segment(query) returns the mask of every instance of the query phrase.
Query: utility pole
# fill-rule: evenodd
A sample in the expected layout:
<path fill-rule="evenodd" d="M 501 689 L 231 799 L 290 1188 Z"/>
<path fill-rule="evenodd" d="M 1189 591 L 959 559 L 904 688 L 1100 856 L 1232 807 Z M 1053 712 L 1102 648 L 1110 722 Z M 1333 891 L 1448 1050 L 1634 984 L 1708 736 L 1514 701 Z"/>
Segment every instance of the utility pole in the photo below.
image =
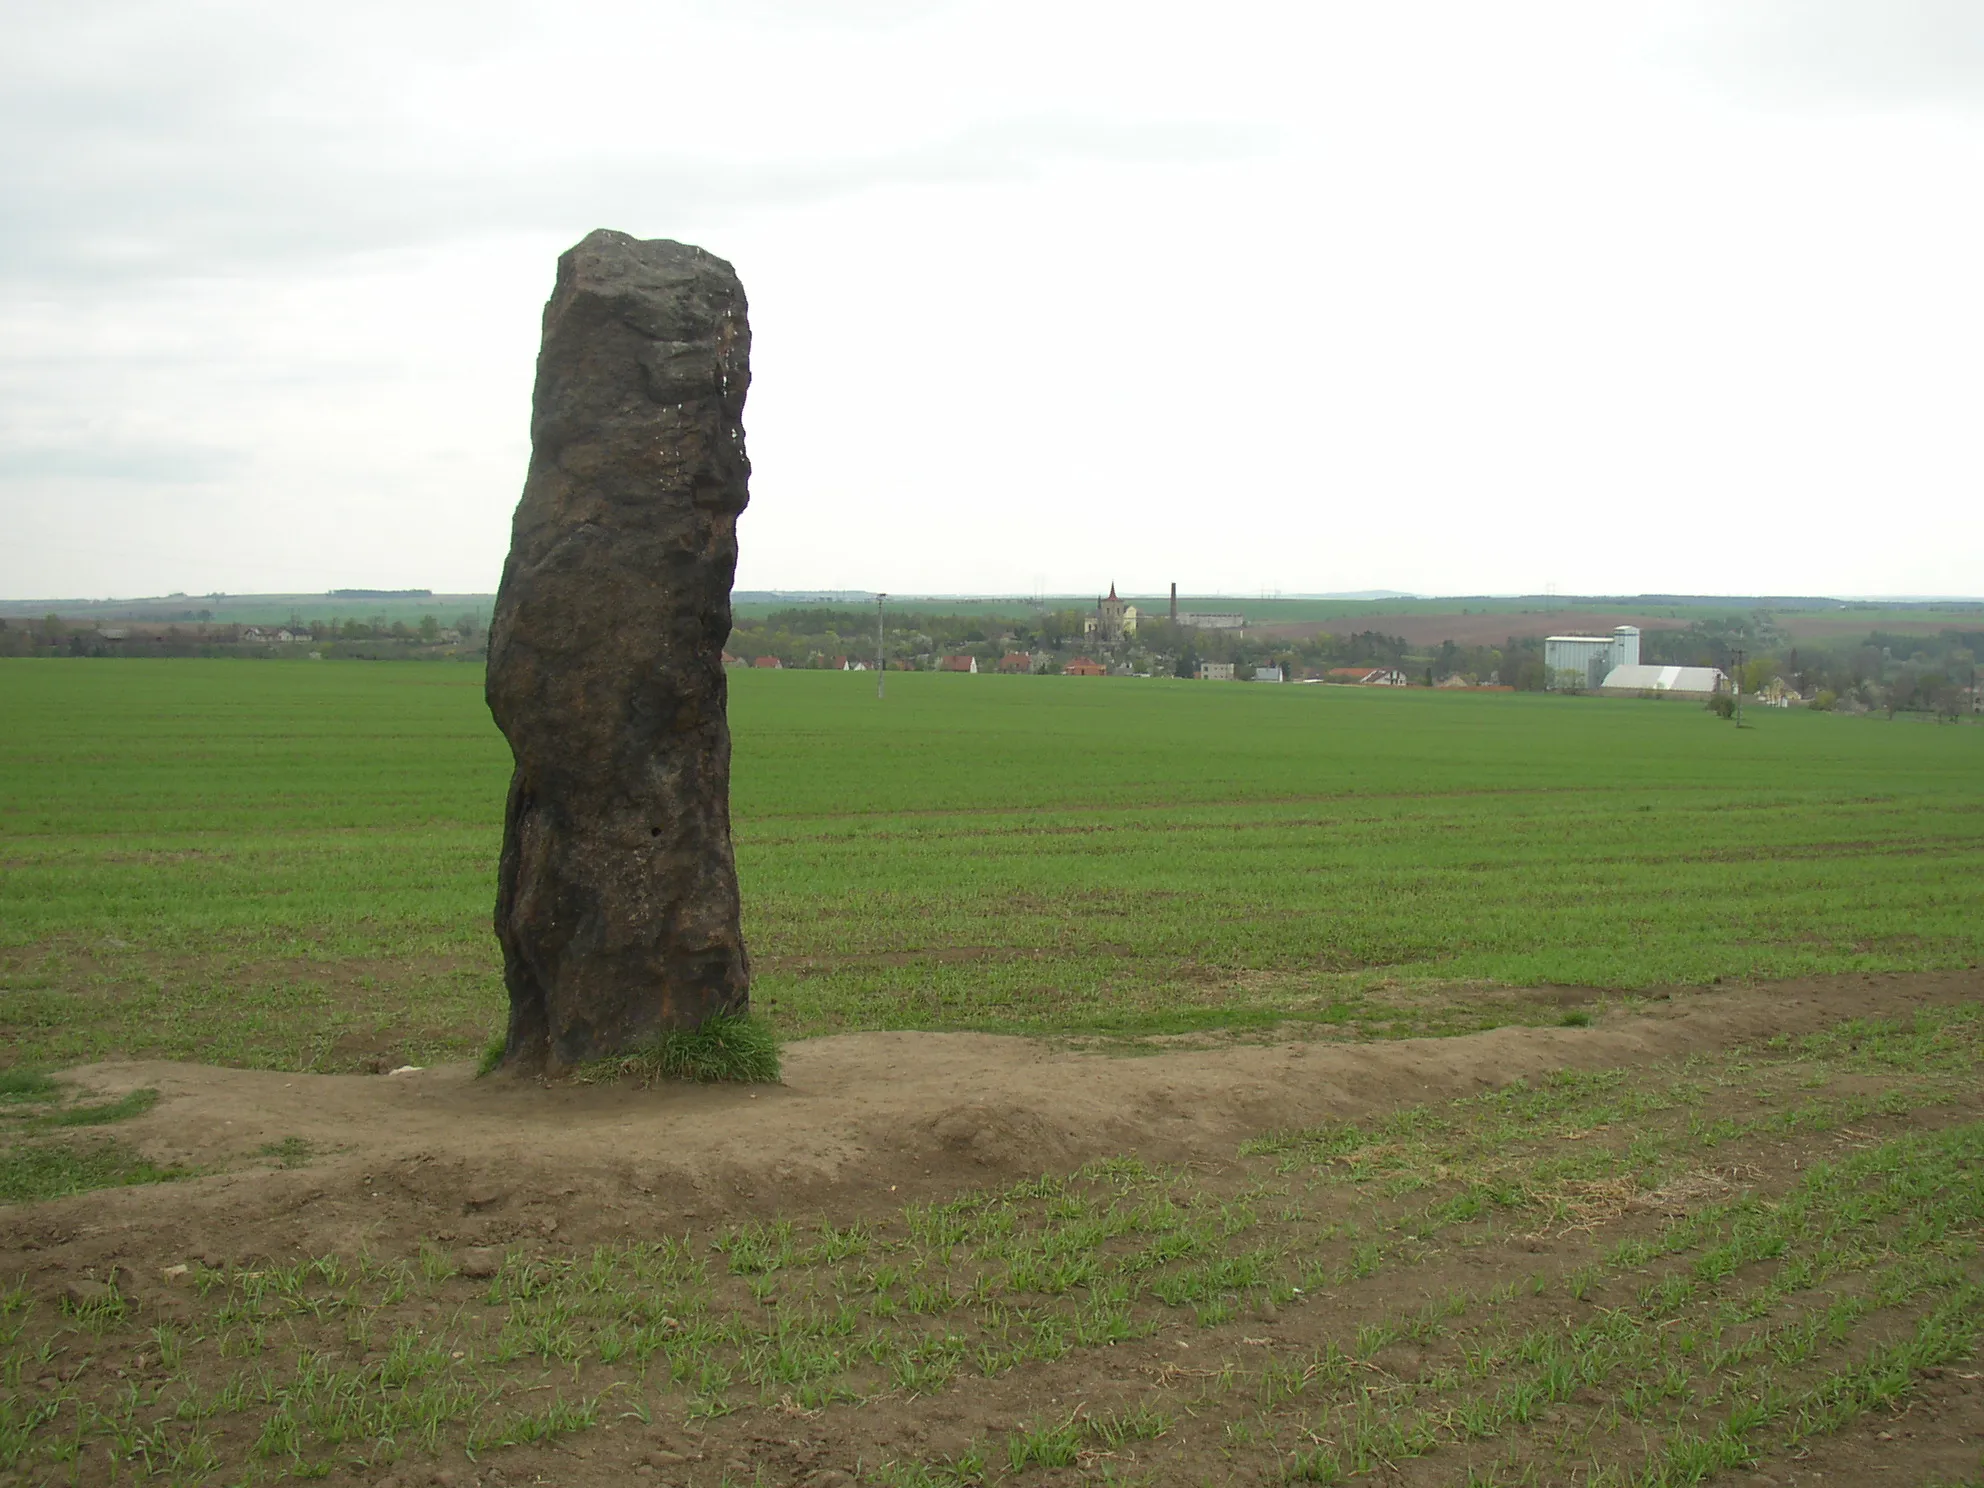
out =
<path fill-rule="evenodd" d="M 1742 674 L 1745 657 L 1744 649 L 1736 648 L 1733 653 L 1734 657 L 1734 675 L 1732 683 L 1735 699 L 1734 719 L 1737 727 L 1742 727 Z"/>
<path fill-rule="evenodd" d="M 885 696 L 884 614 L 884 606 L 887 597 L 886 593 L 878 593 L 876 598 L 877 602 L 877 646 L 876 659 L 878 700 Z"/>

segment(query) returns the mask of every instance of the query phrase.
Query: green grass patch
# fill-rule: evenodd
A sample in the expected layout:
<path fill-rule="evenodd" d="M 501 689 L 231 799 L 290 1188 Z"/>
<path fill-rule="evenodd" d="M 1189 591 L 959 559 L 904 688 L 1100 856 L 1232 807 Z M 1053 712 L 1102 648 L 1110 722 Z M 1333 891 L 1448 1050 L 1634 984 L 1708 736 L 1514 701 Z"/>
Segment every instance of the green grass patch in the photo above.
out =
<path fill-rule="evenodd" d="M 52 1142 L 22 1144 L 0 1152 L 0 1202 L 17 1203 L 50 1199 L 102 1188 L 168 1181 L 189 1176 L 188 1169 L 156 1165 L 121 1143 L 106 1141 L 91 1144 Z"/>
<path fill-rule="evenodd" d="M 733 817 L 757 1012 L 786 1036 L 898 1027 L 1141 1037 L 1306 1022 L 1314 1036 L 1389 1037 L 1561 1020 L 1562 1007 L 1511 1005 L 1493 989 L 1546 985 L 1633 989 L 1831 972 L 1950 968 L 1984 962 L 1984 730 L 1769 709 L 1739 733 L 1697 709 L 1604 699 L 1317 687 L 1219 687 L 1167 680 L 902 675 L 879 702 L 859 675 L 797 672 L 732 674 Z M 489 913 L 509 760 L 472 668 L 15 659 L 0 665 L 0 1037 L 20 1064 L 46 1067 L 124 1055 L 324 1071 L 476 1059 L 506 1003 Z"/>
<path fill-rule="evenodd" d="M 576 1078 L 585 1083 L 601 1083 L 631 1077 L 646 1085 L 670 1079 L 701 1082 L 778 1083 L 781 1074 L 779 1036 L 765 1020 L 747 1012 L 741 1015 L 716 1014 L 694 1029 L 670 1030 L 649 1047 L 633 1055 L 592 1062 L 578 1070 Z"/>
<path fill-rule="evenodd" d="M 110 1124 L 140 1116 L 155 1107 L 160 1093 L 153 1088 L 139 1088 L 131 1091 L 116 1100 L 92 1105 L 70 1106 L 47 1113 L 39 1118 L 37 1124 L 52 1127 L 74 1127 Z"/>
<path fill-rule="evenodd" d="M 49 1101 L 59 1098 L 62 1088 L 52 1076 L 38 1069 L 17 1067 L 0 1071 L 0 1101 L 12 1103 Z"/>
<path fill-rule="evenodd" d="M 287 1169 L 296 1168 L 306 1165 L 315 1154 L 314 1145 L 306 1139 L 292 1134 L 273 1143 L 264 1144 L 260 1149 L 260 1154 L 274 1160 L 277 1166 Z"/>

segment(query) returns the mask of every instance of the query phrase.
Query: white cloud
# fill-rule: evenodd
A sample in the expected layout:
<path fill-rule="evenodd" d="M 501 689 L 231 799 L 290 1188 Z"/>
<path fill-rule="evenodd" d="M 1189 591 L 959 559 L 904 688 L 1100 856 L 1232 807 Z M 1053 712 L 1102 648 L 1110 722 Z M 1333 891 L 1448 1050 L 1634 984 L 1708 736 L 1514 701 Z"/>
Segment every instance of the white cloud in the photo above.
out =
<path fill-rule="evenodd" d="M 1984 107 L 1984 10 L 1971 0 L 1735 0 L 1706 11 L 1691 39 L 1694 53 L 1726 81 L 1760 90 L 1774 103 L 1826 107 L 1933 108 L 1952 104 L 1970 108 Z"/>
<path fill-rule="evenodd" d="M 685 4 L 16 7 L 0 43 L 0 355 L 0 591 L 14 595 L 370 585 L 491 586 L 521 474 L 536 321 L 556 253 L 595 225 L 698 242 L 736 263 L 752 298 L 756 376 L 747 422 L 757 471 L 740 584 L 907 589 L 1203 588 L 1965 591 L 1984 533 L 1975 442 L 1984 211 L 1973 198 L 1984 142 L 1960 69 L 1884 63 L 1845 107 L 1786 106 L 1782 80 L 1819 57 L 1916 56 L 1907 22 L 1884 53 L 1863 35 L 1882 13 L 1830 0 L 1841 42 L 1800 31 L 1790 2 L 1678 21 L 1660 5 L 1084 5 L 758 2 Z M 1917 3 L 1903 17 L 1965 17 Z"/>

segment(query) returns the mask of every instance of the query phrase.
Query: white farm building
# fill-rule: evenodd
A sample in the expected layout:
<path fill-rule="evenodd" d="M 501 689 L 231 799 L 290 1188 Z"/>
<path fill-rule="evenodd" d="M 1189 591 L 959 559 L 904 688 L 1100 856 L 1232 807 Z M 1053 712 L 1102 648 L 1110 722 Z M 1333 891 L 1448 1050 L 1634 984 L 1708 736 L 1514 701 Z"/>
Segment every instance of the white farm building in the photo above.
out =
<path fill-rule="evenodd" d="M 1711 667 L 1632 665 L 1614 668 L 1605 678 L 1600 691 L 1608 695 L 1639 695 L 1649 693 L 1704 700 L 1728 689 L 1729 679 L 1720 669 Z"/>
<path fill-rule="evenodd" d="M 1640 630 L 1630 626 L 1618 626 L 1609 637 L 1553 636 L 1545 639 L 1545 665 L 1550 690 L 1602 692 L 1606 694 L 1633 696 L 1650 693 L 1705 699 L 1727 688 L 1729 679 L 1717 668 L 1646 665 L 1640 663 Z"/>

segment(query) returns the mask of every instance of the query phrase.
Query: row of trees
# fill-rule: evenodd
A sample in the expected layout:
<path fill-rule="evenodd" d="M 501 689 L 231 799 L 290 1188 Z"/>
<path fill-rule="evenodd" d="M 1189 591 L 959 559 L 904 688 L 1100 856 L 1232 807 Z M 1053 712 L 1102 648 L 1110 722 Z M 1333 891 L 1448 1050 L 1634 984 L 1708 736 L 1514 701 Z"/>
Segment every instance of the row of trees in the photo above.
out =
<path fill-rule="evenodd" d="M 327 641 L 374 641 L 387 640 L 420 643 L 424 645 L 449 644 L 475 645 L 487 638 L 476 614 L 463 614 L 450 623 L 428 613 L 411 626 L 404 620 L 387 621 L 383 616 L 370 621 L 348 618 L 342 620 L 295 622 L 314 636 Z"/>
<path fill-rule="evenodd" d="M 305 619 L 293 615 L 284 623 L 269 622 L 258 626 L 201 622 L 71 621 L 52 613 L 37 620 L 0 619 L 0 656 L 148 657 L 320 655 L 334 657 L 364 656 L 382 659 L 428 655 L 480 655 L 487 638 L 478 616 L 468 613 L 449 623 L 431 614 L 412 624 L 378 617 L 372 621 Z M 287 644 L 269 639 L 285 630 L 292 638 Z"/>
<path fill-rule="evenodd" d="M 1015 652 L 1073 655 L 1080 651 L 1086 615 L 1077 609 L 1048 612 L 1025 619 L 890 608 L 883 615 L 885 655 L 892 663 L 948 655 L 974 655 L 984 664 Z M 743 657 L 775 656 L 786 666 L 828 665 L 841 655 L 873 664 L 877 646 L 877 611 L 805 605 L 737 621 L 726 649 Z"/>

